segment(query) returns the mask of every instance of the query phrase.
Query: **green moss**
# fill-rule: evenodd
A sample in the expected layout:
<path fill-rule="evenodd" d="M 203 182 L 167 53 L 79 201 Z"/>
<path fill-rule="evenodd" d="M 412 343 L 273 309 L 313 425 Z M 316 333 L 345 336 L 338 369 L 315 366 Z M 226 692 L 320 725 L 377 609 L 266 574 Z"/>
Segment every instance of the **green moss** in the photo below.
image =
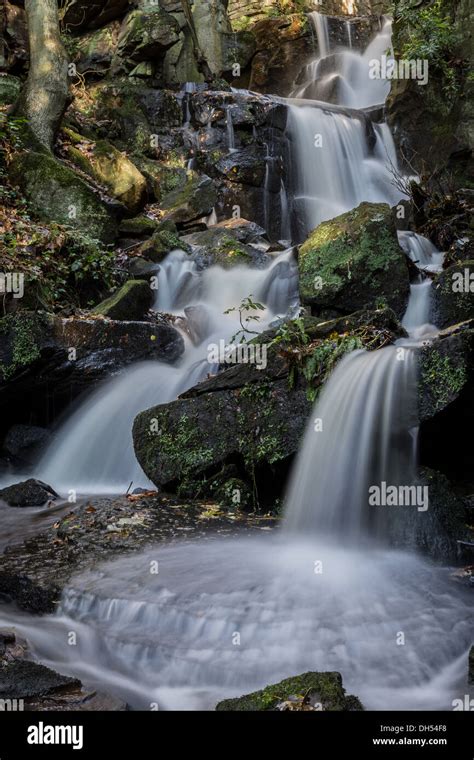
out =
<path fill-rule="evenodd" d="M 29 366 L 39 359 L 41 354 L 40 339 L 46 323 L 42 317 L 24 313 L 8 315 L 0 319 L 0 335 L 5 335 L 9 337 L 9 357 L 6 363 L 0 361 L 0 375 L 3 381 L 8 381 L 17 374 L 20 370 Z"/>
<path fill-rule="evenodd" d="M 276 709 L 277 705 L 292 698 L 298 698 L 302 703 L 305 698 L 310 697 L 321 705 L 323 710 L 340 711 L 351 709 L 356 710 L 362 710 L 363 708 L 358 699 L 352 696 L 346 697 L 340 674 L 333 672 L 308 672 L 301 675 L 286 679 L 276 684 L 268 686 L 261 690 L 233 699 L 224 700 L 215 707 L 217 711 L 266 711 Z"/>
<path fill-rule="evenodd" d="M 110 297 L 94 308 L 93 313 L 116 320 L 138 320 L 143 319 L 151 305 L 152 297 L 152 293 L 148 282 L 140 280 L 129 280 Z"/>
<path fill-rule="evenodd" d="M 214 462 L 214 450 L 203 448 L 198 431 L 198 427 L 193 424 L 193 419 L 184 413 L 179 420 L 177 426 L 170 427 L 169 417 L 164 414 L 159 417 L 160 433 L 160 449 L 164 451 L 168 460 L 168 467 L 176 472 L 176 476 L 179 481 L 178 494 L 185 496 L 199 496 L 202 490 L 202 481 L 197 473 L 204 470 Z M 151 471 L 154 467 L 154 463 L 156 440 L 156 433 L 148 430 L 148 439 L 151 446 L 145 446 L 145 470 L 149 466 Z"/>
<path fill-rule="evenodd" d="M 428 385 L 436 408 L 441 409 L 445 407 L 453 397 L 455 398 L 467 382 L 467 370 L 464 364 L 454 363 L 451 357 L 447 355 L 441 355 L 435 348 L 426 353 L 423 357 L 421 365 L 421 379 L 424 384 Z"/>
<path fill-rule="evenodd" d="M 409 287 L 408 273 L 403 254 L 399 245 L 388 205 L 363 203 L 357 208 L 319 225 L 299 249 L 300 292 L 303 302 L 321 307 L 330 307 L 349 312 L 368 304 L 374 305 L 374 300 L 384 296 L 398 313 L 404 309 Z"/>

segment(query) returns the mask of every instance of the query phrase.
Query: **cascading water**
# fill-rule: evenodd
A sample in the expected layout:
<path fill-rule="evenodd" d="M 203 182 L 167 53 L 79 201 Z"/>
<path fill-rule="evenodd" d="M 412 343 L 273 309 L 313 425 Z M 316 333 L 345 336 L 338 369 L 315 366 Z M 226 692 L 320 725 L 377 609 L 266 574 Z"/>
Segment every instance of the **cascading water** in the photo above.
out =
<path fill-rule="evenodd" d="M 183 251 L 174 251 L 163 262 L 159 275 L 159 288 L 155 306 L 157 311 L 181 315 L 186 311 L 188 331 L 193 332 L 194 344 L 185 332 L 186 350 L 180 362 L 173 366 L 158 362 L 145 362 L 128 368 L 119 376 L 106 382 L 87 398 L 57 431 L 52 444 L 36 466 L 37 477 L 51 483 L 61 494 L 73 490 L 79 493 L 123 493 L 130 485 L 154 487 L 146 477 L 135 458 L 131 433 L 134 419 L 139 412 L 154 405 L 168 402 L 218 369 L 207 361 L 207 345 L 222 340 L 229 341 L 240 329 L 238 314 L 223 314 L 229 307 L 238 307 L 243 299 L 250 295 L 269 305 L 261 314 L 257 329 L 263 331 L 276 316 L 285 315 L 297 298 L 296 265 L 290 251 L 274 258 L 266 269 L 235 268 L 228 270 L 216 266 L 200 272 L 195 262 Z"/>
<path fill-rule="evenodd" d="M 37 658 L 59 671 L 81 677 L 85 684 L 117 694 L 139 709 L 156 702 L 161 709 L 213 708 L 219 699 L 247 692 L 307 670 L 341 671 L 346 689 L 357 694 L 368 709 L 452 709 L 452 699 L 466 693 L 465 662 L 471 641 L 470 606 L 463 588 L 454 589 L 445 571 L 412 554 L 360 544 L 379 527 L 366 505 L 367 486 L 380 478 L 398 484 L 415 479 L 416 429 L 416 331 L 429 321 L 429 299 L 413 310 L 425 281 L 413 284 L 405 323 L 413 338 L 373 353 L 353 352 L 336 367 L 312 413 L 287 500 L 286 530 L 276 535 L 160 546 L 107 564 L 73 579 L 64 593 L 57 614 L 33 620 L 11 608 L 2 609 L 2 624 L 13 625 L 28 639 Z M 371 156 L 365 144 L 361 116 L 325 108 L 293 106 L 291 132 L 301 172 L 308 180 L 307 195 L 316 202 L 305 205 L 304 220 L 307 227 L 366 198 L 357 195 L 372 191 L 376 200 L 391 198 L 381 174 L 383 142 L 390 142 L 385 125 L 374 128 L 377 139 Z M 283 313 L 292 299 L 294 274 L 290 253 L 278 257 L 270 270 L 207 270 L 200 275 L 185 255 L 175 251 L 162 266 L 158 308 L 181 313 L 186 306 L 188 348 L 180 368 L 182 387 L 193 384 L 203 371 L 203 347 L 215 336 L 235 331 L 235 325 L 225 321 L 222 312 L 251 293 L 267 304 L 266 325 L 272 314 Z M 404 231 L 399 241 L 411 258 L 427 269 L 439 265 L 440 257 L 423 238 Z M 335 134 L 333 162 L 318 152 L 318 165 L 309 159 L 317 130 L 329 140 Z M 109 386 L 118 388 L 116 414 L 132 389 L 127 381 L 134 368 Z M 175 369 L 154 364 L 149 370 L 157 373 L 152 404 L 161 391 L 163 372 L 172 373 Z M 74 455 L 80 457 L 90 441 L 85 435 Z M 110 415 L 109 438 L 102 446 L 112 445 L 114 417 Z M 69 647 L 67 633 L 74 629 L 78 646 Z M 160 562 L 159 575 L 149 573 L 151 560 Z M 94 405 L 96 417 L 102 426 L 102 402 Z M 373 95 L 364 99 L 372 104 L 380 98 L 377 84 Z M 326 185 L 307 176 L 322 171 Z M 398 632 L 403 631 L 406 646 L 397 646 Z M 64 465 L 71 481 L 72 456 Z M 72 429 L 63 444 L 71 446 Z"/>
<path fill-rule="evenodd" d="M 388 19 L 363 54 L 340 47 L 331 53 L 329 41 L 328 20 L 317 12 L 310 15 L 316 29 L 320 56 L 303 70 L 304 83 L 295 88 L 287 102 L 289 110 L 287 130 L 293 154 L 291 184 L 292 188 L 293 232 L 296 239 L 304 239 L 308 233 L 322 221 L 332 218 L 359 205 L 363 201 L 397 203 L 402 195 L 393 182 L 393 172 L 397 170 L 397 158 L 392 136 L 386 124 L 373 124 L 361 108 L 383 104 L 389 91 L 389 83 L 382 79 L 370 79 L 369 64 L 372 59 L 378 58 L 390 47 L 391 25 Z"/>

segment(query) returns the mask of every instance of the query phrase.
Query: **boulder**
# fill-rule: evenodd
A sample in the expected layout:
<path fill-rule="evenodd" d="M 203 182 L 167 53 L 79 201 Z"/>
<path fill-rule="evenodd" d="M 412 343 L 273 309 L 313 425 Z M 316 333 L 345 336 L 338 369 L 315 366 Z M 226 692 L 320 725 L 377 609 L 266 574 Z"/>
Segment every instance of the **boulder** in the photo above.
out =
<path fill-rule="evenodd" d="M 185 167 L 172 167 L 163 162 L 150 159 L 143 156 L 134 156 L 134 159 L 141 172 L 147 181 L 148 185 L 149 194 L 159 202 L 169 193 L 181 190 L 186 186 L 187 178 L 187 173 Z"/>
<path fill-rule="evenodd" d="M 76 165 L 88 174 L 101 185 L 105 187 L 109 194 L 125 205 L 131 213 L 137 213 L 145 204 L 147 192 L 147 184 L 145 178 L 127 156 L 105 140 L 94 142 L 85 140 L 79 145 L 70 145 L 67 149 L 67 155 Z"/>
<path fill-rule="evenodd" d="M 171 192 L 162 199 L 160 206 L 163 215 L 163 219 L 172 221 L 178 225 L 188 223 L 210 214 L 217 200 L 217 196 L 215 187 L 211 179 L 204 175 L 199 175 L 189 171 L 187 181 L 184 187 Z"/>
<path fill-rule="evenodd" d="M 141 215 L 136 217 L 124 219 L 121 223 L 119 229 L 120 235 L 124 237 L 137 238 L 145 237 L 153 234 L 159 225 L 159 221 L 143 215 Z"/>
<path fill-rule="evenodd" d="M 76 33 L 86 29 L 93 29 L 102 27 L 110 21 L 119 18 L 124 15 L 130 4 L 130 0 L 68 0 L 62 14 L 62 24 L 64 29 L 69 32 Z"/>
<path fill-rule="evenodd" d="M 429 468 L 419 468 L 419 485 L 426 488 L 427 497 L 427 511 L 420 511 L 412 507 L 404 509 L 400 513 L 395 511 L 385 515 L 389 525 L 388 533 L 394 545 L 420 551 L 440 563 L 455 563 L 459 558 L 458 541 L 473 541 L 474 531 L 469 525 L 467 504 L 457 495 L 446 476 Z"/>
<path fill-rule="evenodd" d="M 139 255 L 152 262 L 159 263 L 165 258 L 167 254 L 176 249 L 186 249 L 189 247 L 178 237 L 176 225 L 170 221 L 165 221 L 160 224 L 150 239 L 144 242 L 138 250 Z"/>
<path fill-rule="evenodd" d="M 24 152 L 15 157 L 9 167 L 10 180 L 20 188 L 26 199 L 30 210 L 42 220 L 64 224 L 82 232 L 86 229 L 89 236 L 106 242 L 114 242 L 117 235 L 118 220 L 124 211 L 121 206 L 105 202 L 98 193 L 71 169 L 50 155 L 36 152 Z"/>
<path fill-rule="evenodd" d="M 153 293 L 149 285 L 145 282 L 141 280 L 129 280 L 110 297 L 94 308 L 92 313 L 100 315 L 113 320 L 122 320 L 133 321 L 143 319 L 147 314 L 153 302 Z"/>
<path fill-rule="evenodd" d="M 432 320 L 437 326 L 443 328 L 474 318 L 474 260 L 462 262 L 449 267 L 436 276 L 433 282 L 432 291 L 433 295 Z"/>
<path fill-rule="evenodd" d="M 50 433 L 47 429 L 36 426 L 19 424 L 14 426 L 8 431 L 3 444 L 3 451 L 14 457 L 27 458 L 36 452 L 37 449 L 45 446 L 50 439 Z"/>
<path fill-rule="evenodd" d="M 211 227 L 207 230 L 182 236 L 182 241 L 189 246 L 198 265 L 202 269 L 214 265 L 230 268 L 238 265 L 258 267 L 263 267 L 269 263 L 269 256 L 260 250 L 244 243 L 234 236 L 232 230 L 227 228 L 217 225 Z"/>
<path fill-rule="evenodd" d="M 117 21 L 113 21 L 105 27 L 92 31 L 82 36 L 78 39 L 72 41 L 73 51 L 72 60 L 80 73 L 88 77 L 98 77 L 105 76 L 111 68 L 112 62 L 118 42 L 120 30 L 120 23 Z M 71 46 L 71 39 L 69 43 Z"/>
<path fill-rule="evenodd" d="M 474 320 L 470 320 L 440 332 L 436 338 L 420 349 L 419 356 L 419 413 L 421 422 L 425 422 L 447 409 L 451 405 L 463 398 L 467 400 L 472 393 L 474 380 Z"/>
<path fill-rule="evenodd" d="M 129 13 L 123 23 L 117 46 L 117 59 L 114 65 L 114 69 L 122 68 L 129 73 L 134 74 L 138 63 L 151 62 L 154 68 L 159 61 L 163 59 L 167 50 L 178 42 L 180 31 L 179 23 L 172 15 L 155 6 L 145 11 L 141 10 L 135 10 Z"/>
<path fill-rule="evenodd" d="M 32 507 L 41 506 L 51 500 L 55 500 L 59 495 L 49 486 L 36 479 L 28 479 L 28 480 L 12 485 L 0 490 L 0 500 L 12 507 Z"/>
<path fill-rule="evenodd" d="M 277 684 L 273 684 L 255 692 L 247 694 L 237 698 L 229 699 L 219 702 L 215 709 L 219 711 L 317 711 L 360 711 L 364 709 L 358 698 L 351 695 L 346 695 L 341 674 L 336 672 L 308 672 L 297 676 L 285 679 Z"/>
<path fill-rule="evenodd" d="M 223 157 L 217 162 L 216 167 L 217 171 L 232 182 L 237 182 L 256 187 L 262 187 L 264 183 L 266 174 L 266 155 L 267 151 L 264 147 L 257 146 L 235 151 Z"/>
<path fill-rule="evenodd" d="M 373 308 L 385 302 L 400 318 L 405 311 L 409 293 L 409 277 L 405 254 L 399 245 L 390 209 L 387 204 L 364 203 L 357 208 L 320 224 L 300 247 L 299 254 L 300 287 L 301 299 L 304 304 L 309 305 L 314 313 L 328 312 L 347 313 L 366 307 Z"/>
<path fill-rule="evenodd" d="M 276 329 L 265 332 L 255 340 L 261 352 L 260 370 L 256 362 L 238 363 L 192 388 L 175 401 L 142 412 L 135 420 L 133 434 L 136 455 L 147 476 L 158 486 L 190 494 L 198 487 L 202 489 L 208 477 L 211 484 L 224 465 L 235 464 L 238 469 L 236 476 L 251 486 L 253 499 L 257 490 L 259 503 L 269 504 L 280 496 L 292 457 L 297 450 L 316 394 L 336 362 L 344 353 L 374 340 L 373 347 L 404 333 L 391 312 L 364 312 L 326 322 L 313 318 L 306 318 L 303 325 L 304 343 L 299 323 L 287 322 L 281 335 Z"/>
<path fill-rule="evenodd" d="M 175 362 L 184 352 L 184 341 L 179 332 L 164 318 L 146 322 L 115 321 L 101 318 L 68 318 L 38 313 L 19 312 L 0 319 L 0 434 L 5 434 L 14 423 L 49 425 L 53 415 L 57 415 L 75 398 L 85 390 L 132 363 L 147 360 Z M 143 283 L 149 291 L 148 283 Z"/>

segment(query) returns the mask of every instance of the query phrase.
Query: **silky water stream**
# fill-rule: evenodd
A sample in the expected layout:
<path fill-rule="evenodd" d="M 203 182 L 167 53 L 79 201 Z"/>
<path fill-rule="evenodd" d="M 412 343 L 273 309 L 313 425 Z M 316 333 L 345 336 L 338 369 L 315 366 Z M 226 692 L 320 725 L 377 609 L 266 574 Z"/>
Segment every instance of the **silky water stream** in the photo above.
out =
<path fill-rule="evenodd" d="M 449 571 L 413 553 L 388 548 L 382 512 L 393 507 L 368 507 L 367 491 L 372 483 L 416 484 L 417 390 L 417 346 L 437 332 L 430 322 L 430 279 L 413 283 L 404 323 L 411 337 L 376 352 L 354 351 L 337 365 L 312 411 L 288 489 L 283 529 L 265 535 L 154 546 L 72 578 L 55 615 L 34 619 L 6 606 L 0 609 L 0 625 L 14 625 L 28 639 L 37 658 L 60 672 L 78 675 L 85 683 L 121 696 L 134 708 L 212 709 L 219 699 L 238 695 L 308 670 L 341 671 L 345 687 L 371 709 L 452 709 L 452 700 L 466 693 L 467 651 L 472 638 L 469 599 L 449 578 Z M 208 270 L 200 274 L 182 252 L 173 252 L 162 267 L 157 309 L 182 313 L 185 306 L 194 327 L 181 362 L 174 367 L 152 362 L 131 368 L 96 391 L 66 423 L 38 466 L 38 476 L 55 486 L 97 493 L 147 483 L 134 458 L 129 433 L 134 415 L 142 408 L 172 399 L 212 371 L 206 357 L 206 345 L 236 332 L 235 316 L 222 314 L 251 293 L 268 305 L 261 323 L 262 329 L 293 306 L 296 270 L 290 252 L 280 255 L 265 270 Z M 389 47 L 390 31 L 386 23 L 363 54 L 351 48 L 331 52 L 326 19 L 315 18 L 320 55 L 305 71 L 306 80 L 290 101 L 290 128 L 296 167 L 291 213 L 300 215 L 307 229 L 366 200 L 398 201 L 387 167 L 387 157 L 395 160 L 390 133 L 384 124 L 375 125 L 375 144 L 367 145 L 363 116 L 339 106 L 362 107 L 384 102 L 387 84 L 367 80 L 367 60 Z M 440 267 L 441 256 L 426 239 L 403 231 L 399 244 L 420 267 Z M 326 75 L 336 77 L 339 90 L 335 105 L 301 101 L 302 97 L 323 100 Z M 331 149 L 314 153 L 307 149 L 317 132 Z M 77 632 L 77 647 L 68 646 L 69 631 Z M 159 575 L 150 574 L 150 562 L 159 560 Z"/>

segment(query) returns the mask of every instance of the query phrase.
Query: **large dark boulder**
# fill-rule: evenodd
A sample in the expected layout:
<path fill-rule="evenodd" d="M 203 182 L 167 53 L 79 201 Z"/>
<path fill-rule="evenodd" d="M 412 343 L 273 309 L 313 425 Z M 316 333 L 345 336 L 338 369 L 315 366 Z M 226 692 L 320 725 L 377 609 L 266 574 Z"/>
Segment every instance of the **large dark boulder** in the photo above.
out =
<path fill-rule="evenodd" d="M 35 479 L 28 479 L 28 480 L 12 485 L 0 490 L 0 500 L 13 507 L 31 507 L 44 505 L 48 501 L 56 499 L 58 495 L 51 487 L 44 483 Z"/>
<path fill-rule="evenodd" d="M 301 343 L 301 331 L 290 323 L 286 326 L 291 339 L 273 343 L 278 330 L 270 330 L 256 339 L 262 352 L 267 347 L 266 366 L 240 363 L 197 385 L 175 401 L 142 412 L 135 420 L 133 433 L 136 456 L 147 475 L 156 485 L 192 494 L 227 465 L 236 465 L 238 476 L 258 490 L 258 503 L 268 503 L 280 496 L 292 458 L 298 448 L 316 394 L 338 359 L 347 351 L 364 347 L 364 339 L 385 342 L 404 334 L 393 313 L 387 310 L 376 312 L 362 312 L 330 321 L 307 318 L 304 322 L 305 343 Z"/>
<path fill-rule="evenodd" d="M 147 282 L 140 280 L 129 280 L 110 297 L 95 307 L 92 313 L 106 317 L 113 320 L 125 320 L 132 321 L 144 319 L 152 305 L 153 299 L 153 292 Z"/>
<path fill-rule="evenodd" d="M 148 322 L 118 321 L 100 318 L 67 318 L 39 313 L 19 312 L 0 319 L 0 432 L 6 433 L 10 426 L 17 423 L 49 425 L 52 418 L 84 390 L 134 362 L 148 360 L 175 362 L 184 352 L 184 341 L 179 332 L 163 318 Z M 149 290 L 148 283 L 142 282 L 144 286 Z"/>
<path fill-rule="evenodd" d="M 401 318 L 406 308 L 409 292 L 409 277 L 406 257 L 399 244 L 390 208 L 387 204 L 364 203 L 357 208 L 320 224 L 300 247 L 299 255 L 300 289 L 302 302 L 310 306 L 314 313 L 349 313 L 362 308 L 374 308 L 385 302 Z"/>

